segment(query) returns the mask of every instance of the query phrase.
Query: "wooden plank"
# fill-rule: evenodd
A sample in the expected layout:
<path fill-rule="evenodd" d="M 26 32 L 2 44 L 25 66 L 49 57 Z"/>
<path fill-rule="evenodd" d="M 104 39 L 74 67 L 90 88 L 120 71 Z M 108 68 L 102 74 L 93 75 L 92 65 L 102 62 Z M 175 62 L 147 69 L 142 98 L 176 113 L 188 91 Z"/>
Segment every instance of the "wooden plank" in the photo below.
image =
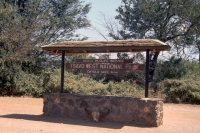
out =
<path fill-rule="evenodd" d="M 82 73 L 91 74 L 109 74 L 118 75 L 122 75 L 126 73 L 126 70 L 116 70 L 118 71 L 114 70 L 102 70 L 98 69 L 94 70 L 85 69 L 81 70 Z"/>
<path fill-rule="evenodd" d="M 145 69 L 145 65 L 143 64 L 126 64 L 125 69 L 128 70 L 144 70 Z"/>
<path fill-rule="evenodd" d="M 125 64 L 119 63 L 87 63 L 83 62 L 85 63 L 68 63 L 66 64 L 66 68 L 73 69 L 94 69 L 109 70 L 107 69 L 114 70 L 118 70 L 122 69 L 121 70 L 125 69 Z"/>
<path fill-rule="evenodd" d="M 134 61 L 131 59 L 76 59 L 76 62 L 87 63 L 87 62 L 92 63 L 92 62 L 95 63 L 131 63 Z"/>
<path fill-rule="evenodd" d="M 143 70 L 145 69 L 145 65 L 143 64 L 137 64 L 121 63 L 92 63 L 94 62 L 90 63 L 85 63 L 86 62 L 82 63 L 66 63 L 66 68 L 69 69 L 88 69 L 93 70 L 93 69 L 97 70 L 95 69 L 104 70 Z"/>

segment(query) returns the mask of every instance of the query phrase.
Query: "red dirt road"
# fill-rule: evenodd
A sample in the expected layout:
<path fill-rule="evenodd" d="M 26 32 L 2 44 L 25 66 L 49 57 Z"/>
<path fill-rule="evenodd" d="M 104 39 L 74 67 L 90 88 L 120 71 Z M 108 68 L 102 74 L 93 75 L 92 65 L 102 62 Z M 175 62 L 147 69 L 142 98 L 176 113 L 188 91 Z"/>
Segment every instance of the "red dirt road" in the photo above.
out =
<path fill-rule="evenodd" d="M 171 104 L 164 104 L 164 112 L 163 125 L 159 127 L 140 127 L 132 125 L 124 125 L 120 123 L 115 123 L 103 122 L 95 123 L 91 121 L 80 120 L 76 119 L 71 119 L 58 117 L 54 117 L 42 116 L 43 99 L 27 98 L 0 97 L 0 133 L 119 133 L 117 132 L 124 133 L 200 133 L 200 106 L 198 105 Z"/>

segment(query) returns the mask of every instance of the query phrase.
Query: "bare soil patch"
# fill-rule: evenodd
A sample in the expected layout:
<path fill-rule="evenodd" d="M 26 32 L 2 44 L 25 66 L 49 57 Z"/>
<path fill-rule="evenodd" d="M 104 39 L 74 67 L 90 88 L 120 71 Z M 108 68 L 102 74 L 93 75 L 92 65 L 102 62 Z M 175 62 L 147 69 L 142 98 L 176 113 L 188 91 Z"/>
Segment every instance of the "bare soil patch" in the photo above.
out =
<path fill-rule="evenodd" d="M 43 99 L 29 98 L 0 97 L 0 133 L 39 133 L 37 132 L 45 133 L 118 133 L 116 132 L 125 133 L 139 132 L 142 133 L 179 133 L 177 132 L 186 133 L 200 133 L 200 105 L 174 104 L 164 104 L 164 112 L 163 125 L 159 127 L 142 127 L 134 125 L 126 125 L 119 123 L 102 122 L 96 123 L 90 121 L 74 119 L 65 118 L 57 117 L 53 117 L 43 116 L 42 113 L 43 103 Z"/>

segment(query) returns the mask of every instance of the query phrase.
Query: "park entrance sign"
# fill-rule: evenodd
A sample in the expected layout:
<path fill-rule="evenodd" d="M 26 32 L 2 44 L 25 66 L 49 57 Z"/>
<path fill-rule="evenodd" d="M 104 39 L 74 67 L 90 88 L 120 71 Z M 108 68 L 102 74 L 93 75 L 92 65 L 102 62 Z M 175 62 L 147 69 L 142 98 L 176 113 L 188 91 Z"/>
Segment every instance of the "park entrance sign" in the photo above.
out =
<path fill-rule="evenodd" d="M 146 76 L 145 77 L 145 95 L 146 99 L 148 97 L 149 75 L 149 67 L 150 55 L 149 57 L 150 52 L 170 51 L 170 46 L 166 44 L 165 43 L 155 39 L 136 39 L 134 40 L 126 40 L 104 41 L 68 41 L 53 43 L 48 45 L 42 46 L 42 49 L 51 52 L 58 54 L 62 54 L 61 71 L 61 88 L 60 92 L 63 93 L 64 81 L 65 56 L 65 54 L 69 54 L 88 53 L 109 53 L 128 52 L 146 52 L 146 57 L 145 72 Z M 72 68 L 83 69 L 80 71 L 87 73 L 101 73 L 100 71 L 107 73 L 117 72 L 112 70 L 110 70 L 114 68 L 121 71 L 125 70 L 126 68 L 131 69 L 141 68 L 145 66 L 143 65 L 137 65 L 124 63 L 120 64 L 122 62 L 112 62 L 110 59 L 108 63 L 104 62 L 102 66 L 100 62 L 103 60 L 99 60 L 99 62 L 95 62 L 95 60 L 83 60 L 83 59 L 78 61 L 80 61 L 73 64 L 66 64 L 66 68 Z M 96 68 L 91 70 L 93 71 L 87 71 L 86 67 Z"/>
<path fill-rule="evenodd" d="M 132 63 L 132 59 L 122 60 L 124 59 L 77 59 L 75 63 L 66 63 L 66 68 L 69 69 L 77 69 L 81 70 L 82 73 L 91 74 L 114 74 L 121 75 L 125 74 L 127 70 L 143 70 L 145 69 L 145 65 L 143 64 L 130 64 Z"/>

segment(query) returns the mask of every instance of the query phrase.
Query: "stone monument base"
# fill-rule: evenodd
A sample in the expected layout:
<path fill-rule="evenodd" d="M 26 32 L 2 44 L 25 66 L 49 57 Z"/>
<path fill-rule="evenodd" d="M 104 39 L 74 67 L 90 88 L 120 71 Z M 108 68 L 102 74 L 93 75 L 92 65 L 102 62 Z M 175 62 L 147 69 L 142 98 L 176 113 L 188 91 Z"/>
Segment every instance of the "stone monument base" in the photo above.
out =
<path fill-rule="evenodd" d="M 47 93 L 49 94 L 44 94 L 44 99 L 43 114 L 46 115 L 55 116 L 59 116 L 72 118 L 87 119 L 91 119 L 92 121 L 92 116 L 86 112 L 86 109 L 91 111 L 102 111 L 109 110 L 106 115 L 103 116 L 98 119 L 101 121 L 118 122 L 128 124 L 138 124 L 144 126 L 152 126 L 157 127 L 163 124 L 163 102 L 161 99 L 147 98 L 141 98 L 123 97 L 113 96 L 91 95 L 82 95 L 78 94 L 60 93 Z"/>

